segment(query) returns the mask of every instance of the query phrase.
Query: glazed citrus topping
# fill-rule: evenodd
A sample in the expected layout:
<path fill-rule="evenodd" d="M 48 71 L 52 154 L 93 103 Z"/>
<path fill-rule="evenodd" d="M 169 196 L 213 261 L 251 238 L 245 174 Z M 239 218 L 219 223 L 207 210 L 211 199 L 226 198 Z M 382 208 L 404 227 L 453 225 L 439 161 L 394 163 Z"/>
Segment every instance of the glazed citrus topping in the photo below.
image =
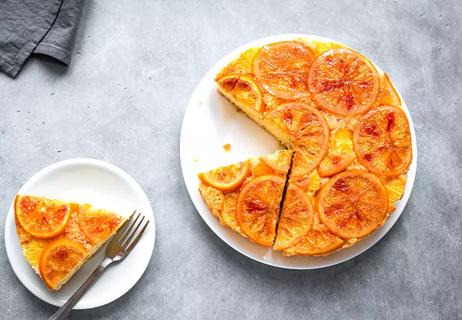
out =
<path fill-rule="evenodd" d="M 339 115 L 350 115 L 361 114 L 368 110 L 375 101 L 377 97 L 379 85 L 378 75 L 374 66 L 364 57 L 360 54 L 349 49 L 334 49 L 326 52 L 317 58 L 313 63 L 310 69 L 309 76 L 309 88 L 312 93 L 313 100 L 322 108 Z"/>
<path fill-rule="evenodd" d="M 354 149 L 361 163 L 371 171 L 381 175 L 390 176 L 396 176 L 406 172 L 411 162 L 412 156 L 412 149 L 409 125 L 406 115 L 400 108 L 389 106 L 382 106 L 368 112 L 362 118 L 354 133 Z"/>
<path fill-rule="evenodd" d="M 218 84 L 224 92 L 232 97 L 232 98 L 238 100 L 242 104 L 257 111 L 262 112 L 264 111 L 264 104 L 262 99 L 262 95 L 258 86 L 252 78 L 251 76 L 243 75 L 227 75 L 217 80 Z"/>
<path fill-rule="evenodd" d="M 344 47 L 342 44 L 335 42 L 314 41 L 313 41 L 309 41 L 310 49 L 311 47 L 312 51 L 316 57 L 322 54 L 327 51 L 334 49 L 340 49 Z"/>
<path fill-rule="evenodd" d="M 272 115 L 273 121 L 291 135 L 291 143 L 293 148 L 301 153 L 306 158 L 306 162 L 310 163 L 311 169 L 315 168 L 323 158 L 328 148 L 329 130 L 326 121 L 320 112 L 316 109 L 304 103 L 286 103 L 273 110 Z"/>
<path fill-rule="evenodd" d="M 86 248 L 74 241 L 65 239 L 60 239 L 52 242 L 44 249 L 40 257 L 39 268 L 40 275 L 49 288 L 54 289 L 80 264 L 81 264 L 87 254 Z"/>
<path fill-rule="evenodd" d="M 394 211 L 396 205 L 395 203 L 402 198 L 403 195 L 405 190 L 406 180 L 406 175 L 401 175 L 397 177 L 388 177 L 384 179 L 384 183 L 387 190 L 388 197 L 389 203 L 389 207 L 388 211 L 390 212 Z"/>
<path fill-rule="evenodd" d="M 276 239 L 272 249 L 277 250 L 283 250 L 291 246 L 301 239 L 311 228 L 313 223 L 313 209 L 310 200 L 303 190 L 295 184 L 290 184 L 286 192 L 278 226 Z"/>
<path fill-rule="evenodd" d="M 79 226 L 81 230 L 90 241 L 92 244 L 96 244 L 106 239 L 113 234 L 113 233 L 118 227 L 121 221 L 119 217 L 113 214 L 110 214 L 105 212 L 101 212 L 97 210 L 93 211 L 84 209 L 80 209 L 79 216 Z"/>
<path fill-rule="evenodd" d="M 290 177 L 290 182 L 296 182 L 298 186 L 307 191 L 307 188 L 310 183 L 312 178 L 311 173 L 318 173 L 314 169 L 318 163 L 310 161 L 307 157 L 297 151 L 294 155 L 293 160 Z"/>
<path fill-rule="evenodd" d="M 279 214 L 279 208 L 285 182 L 285 179 L 275 175 L 268 175 L 259 177 L 245 185 L 240 194 L 237 205 L 237 219 L 242 231 L 251 239 L 255 242 L 262 245 L 271 247 L 276 233 L 276 226 Z"/>
<path fill-rule="evenodd" d="M 307 84 L 309 68 L 313 60 L 313 54 L 308 46 L 301 42 L 293 41 L 288 41 L 267 45 L 262 48 L 255 58 L 254 65 L 254 71 L 257 80 L 268 92 L 277 97 L 290 100 L 309 97 L 309 92 Z"/>
<path fill-rule="evenodd" d="M 321 179 L 319 175 L 318 170 L 315 169 L 309 172 L 305 169 L 310 165 L 305 162 L 303 157 L 301 157 L 297 154 L 295 154 L 291 171 L 289 182 L 294 183 L 298 186 L 304 190 L 307 195 L 312 195 L 320 189 L 321 183 Z"/>
<path fill-rule="evenodd" d="M 265 175 L 273 175 L 271 174 L 280 175 L 286 175 L 289 169 L 291 163 L 292 151 L 288 150 L 280 150 L 272 154 L 262 156 L 257 159 L 253 159 L 251 169 L 253 178 Z"/>
<path fill-rule="evenodd" d="M 360 238 L 365 236 L 381 225 L 386 216 L 388 204 L 387 192 L 382 182 L 374 175 L 365 171 L 354 170 L 356 171 L 347 171 L 339 174 L 330 179 L 328 183 L 322 188 L 318 196 L 318 206 L 320 219 L 330 230 L 330 231 L 343 238 Z"/>
<path fill-rule="evenodd" d="M 17 221 L 26 232 L 35 237 L 43 239 L 55 237 L 64 231 L 65 228 L 70 215 L 70 206 L 64 202 L 58 201 L 46 201 L 42 198 L 33 196 L 21 196 L 17 195 L 15 201 L 15 213 Z"/>
<path fill-rule="evenodd" d="M 280 173 L 285 175 L 288 172 L 291 160 L 292 154 L 292 152 L 288 151 L 281 151 L 270 155 L 262 156 L 261 159 L 266 165 L 273 169 L 276 173 Z"/>
<path fill-rule="evenodd" d="M 376 101 L 374 105 L 382 105 L 401 106 L 401 100 L 397 92 L 386 73 L 384 73 L 379 77 L 379 81 L 380 85 Z"/>
<path fill-rule="evenodd" d="M 240 75 L 248 75 L 253 73 L 253 64 L 255 57 L 260 50 L 260 48 L 250 48 L 240 54 L 238 58 L 230 63 L 222 69 L 216 77 L 215 80 L 219 79 L 225 75 L 235 74 Z"/>
<path fill-rule="evenodd" d="M 205 184 L 216 188 L 222 191 L 233 191 L 239 188 L 250 173 L 249 161 L 245 161 L 237 164 L 229 165 L 231 166 L 222 167 L 203 173 L 199 174 L 200 180 Z"/>
<path fill-rule="evenodd" d="M 323 160 L 320 164 L 319 169 L 319 173 L 321 177 L 329 177 L 334 175 L 343 171 L 351 164 L 355 157 L 349 157 L 345 155 L 329 154 Z"/>
<path fill-rule="evenodd" d="M 322 177 L 329 177 L 338 173 L 344 170 L 351 164 L 355 157 L 355 154 L 353 149 L 352 132 L 344 128 L 340 128 L 330 137 L 329 142 L 328 154 L 324 157 L 319 166 L 319 175 Z"/>
<path fill-rule="evenodd" d="M 324 255 L 329 253 L 337 249 L 343 245 L 345 241 L 331 232 L 330 232 L 328 228 L 319 222 L 319 219 L 317 215 L 315 215 L 315 221 L 312 229 L 307 232 L 294 246 L 288 248 L 284 251 L 284 255 Z"/>

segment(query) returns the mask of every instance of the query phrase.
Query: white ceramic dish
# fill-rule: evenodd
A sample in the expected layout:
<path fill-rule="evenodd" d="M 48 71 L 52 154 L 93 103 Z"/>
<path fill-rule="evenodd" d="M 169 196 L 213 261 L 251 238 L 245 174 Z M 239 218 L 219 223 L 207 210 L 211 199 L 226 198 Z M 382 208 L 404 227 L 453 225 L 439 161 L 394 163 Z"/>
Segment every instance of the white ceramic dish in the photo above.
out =
<path fill-rule="evenodd" d="M 267 37 L 247 44 L 230 53 L 211 68 L 195 89 L 185 113 L 181 132 L 180 149 L 181 164 L 186 187 L 195 206 L 201 217 L 217 236 L 233 248 L 248 257 L 260 262 L 273 266 L 290 269 L 314 269 L 334 265 L 350 259 L 362 253 L 379 241 L 391 228 L 400 216 L 409 198 L 415 178 L 417 153 L 414 126 L 408 110 L 403 100 L 403 108 L 409 119 L 413 146 L 413 159 L 408 174 L 405 192 L 402 200 L 398 202 L 396 210 L 381 228 L 369 236 L 353 246 L 324 257 L 284 257 L 279 253 L 253 243 L 227 228 L 223 227 L 216 218 L 212 216 L 198 192 L 199 181 L 197 177 L 197 173 L 243 160 L 251 156 L 257 156 L 273 152 L 281 148 L 277 141 L 267 132 L 245 116 L 242 112 L 237 112 L 235 107 L 217 92 L 214 78 L 221 69 L 246 49 L 270 43 L 298 38 L 317 39 L 327 41 L 333 40 L 310 35 L 292 34 Z M 231 149 L 228 153 L 223 150 L 223 144 L 231 143 Z"/>
<path fill-rule="evenodd" d="M 136 284 L 146 270 L 153 251 L 155 240 L 155 225 L 153 213 L 149 200 L 141 188 L 127 173 L 112 165 L 102 161 L 90 159 L 72 159 L 56 163 L 38 172 L 21 187 L 17 194 L 30 194 L 65 200 L 92 204 L 96 208 L 104 208 L 128 216 L 136 209 L 142 212 L 150 221 L 149 225 L 140 241 L 128 257 L 123 261 L 108 268 L 75 306 L 75 309 L 89 309 L 107 304 L 122 296 Z M 102 259 L 102 251 L 82 267 L 66 285 L 58 292 L 49 291 L 27 262 L 22 253 L 16 233 L 14 218 L 14 208 L 12 204 L 9 210 L 5 226 L 5 245 L 9 261 L 17 277 L 28 290 L 40 299 L 56 306 L 61 306 L 83 282 Z"/>

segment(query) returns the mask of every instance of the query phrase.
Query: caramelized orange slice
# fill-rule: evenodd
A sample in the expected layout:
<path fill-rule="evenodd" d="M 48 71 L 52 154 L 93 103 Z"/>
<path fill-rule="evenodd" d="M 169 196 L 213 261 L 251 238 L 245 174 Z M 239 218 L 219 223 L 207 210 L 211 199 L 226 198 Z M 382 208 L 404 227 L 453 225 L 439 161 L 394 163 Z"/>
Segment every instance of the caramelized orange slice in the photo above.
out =
<path fill-rule="evenodd" d="M 226 75 L 234 74 L 243 75 L 248 75 L 253 73 L 253 63 L 256 55 L 260 50 L 260 48 L 251 48 L 241 53 L 235 60 L 234 60 L 222 69 L 216 77 L 215 80 L 216 80 Z"/>
<path fill-rule="evenodd" d="M 352 132 L 346 129 L 342 128 L 334 133 L 330 138 L 329 143 L 328 153 L 321 162 L 319 166 L 319 175 L 322 177 L 329 177 L 334 175 L 344 170 L 351 164 L 355 157 L 355 153 L 353 149 Z"/>
<path fill-rule="evenodd" d="M 334 49 L 337 49 L 344 48 L 344 45 L 334 42 L 314 41 L 308 41 L 308 44 L 312 50 L 312 51 L 316 57 L 322 54 L 327 51 Z"/>
<path fill-rule="evenodd" d="M 364 237 L 380 226 L 383 222 L 386 216 L 388 204 L 387 192 L 382 182 L 374 175 L 365 171 L 354 170 L 344 172 L 333 177 L 329 181 L 321 190 L 317 198 L 320 219 L 332 232 L 341 237 L 347 239 Z"/>
<path fill-rule="evenodd" d="M 277 173 L 284 174 L 284 175 L 288 172 L 291 160 L 292 154 L 292 153 L 293 152 L 284 150 L 285 151 L 279 151 L 273 154 L 262 156 L 261 159 L 264 163 Z"/>
<path fill-rule="evenodd" d="M 283 255 L 289 256 L 296 255 L 326 255 L 334 251 L 342 246 L 345 242 L 345 241 L 331 232 L 330 232 L 328 228 L 319 222 L 319 218 L 316 213 L 314 224 L 311 230 L 308 231 L 295 245 L 284 250 Z"/>
<path fill-rule="evenodd" d="M 221 167 L 198 175 L 200 180 L 205 184 L 213 187 L 222 191 L 234 191 L 239 188 L 250 173 L 249 161 L 245 161 L 225 167 Z"/>
<path fill-rule="evenodd" d="M 329 130 L 327 123 L 321 113 L 316 109 L 304 103 L 285 103 L 274 110 L 271 114 L 273 121 L 290 135 L 292 147 L 303 155 L 312 168 L 315 168 L 323 158 L 328 148 Z"/>
<path fill-rule="evenodd" d="M 223 208 L 220 215 L 221 220 L 224 225 L 241 234 L 242 234 L 239 224 L 237 220 L 236 211 L 239 193 L 235 192 L 227 193 L 224 199 L 223 204 Z"/>
<path fill-rule="evenodd" d="M 88 210 L 85 208 L 81 208 L 78 215 L 79 219 L 79 226 L 81 230 L 90 241 L 93 245 L 109 238 L 118 227 L 121 222 L 121 220 L 119 216 L 100 210 Z"/>
<path fill-rule="evenodd" d="M 29 196 L 23 196 L 17 195 L 15 199 L 15 215 L 18 222 L 25 231 L 37 238 L 45 239 L 54 237 L 64 231 L 69 218 L 71 209 L 69 205 L 63 202 L 56 200 L 47 200 L 41 197 Z"/>
<path fill-rule="evenodd" d="M 326 52 L 317 58 L 313 63 L 310 68 L 308 85 L 314 100 L 319 106 L 333 113 L 343 115 L 354 115 L 364 113 L 376 101 L 379 85 L 378 75 L 374 66 L 365 57 L 358 53 L 349 49 L 334 49 Z"/>
<path fill-rule="evenodd" d="M 306 167 L 310 165 L 303 161 L 304 158 L 300 158 L 298 154 L 295 154 L 289 181 L 292 183 L 294 183 L 305 191 L 306 194 L 310 196 L 314 195 L 320 188 L 321 184 L 321 179 L 318 172 L 316 169 L 309 171 L 306 170 Z M 298 160 L 301 159 L 301 161 Z"/>
<path fill-rule="evenodd" d="M 237 219 L 242 230 L 250 239 L 259 244 L 266 246 L 271 247 L 276 233 L 276 226 L 279 213 L 280 203 L 285 183 L 285 179 L 275 175 L 268 175 L 259 177 L 248 183 L 242 190 L 238 199 L 237 210 Z"/>
<path fill-rule="evenodd" d="M 385 179 L 384 178 L 384 183 L 387 190 L 388 195 L 389 205 L 388 211 L 391 212 L 395 211 L 396 206 L 396 202 L 400 200 L 402 197 L 404 193 L 406 184 L 406 175 L 401 175 L 397 177 L 389 177 Z"/>
<path fill-rule="evenodd" d="M 238 101 L 240 105 L 244 105 L 245 107 L 253 109 L 259 112 L 264 112 L 264 105 L 261 92 L 258 86 L 252 78 L 251 76 L 245 75 L 227 75 L 217 80 L 217 84 L 219 85 L 222 92 L 224 94 L 233 102 Z"/>
<path fill-rule="evenodd" d="M 328 228 L 321 224 L 317 228 L 313 227 L 296 245 L 287 249 L 282 254 L 286 256 L 299 255 L 326 255 L 337 249 L 343 245 L 344 241 L 340 238 L 334 234 L 330 232 Z"/>
<path fill-rule="evenodd" d="M 388 176 L 396 176 L 406 172 L 412 160 L 412 148 L 409 124 L 406 115 L 400 108 L 389 106 L 382 106 L 370 111 L 362 117 L 354 133 L 354 148 L 360 162 L 371 171 L 378 174 Z"/>
<path fill-rule="evenodd" d="M 319 174 L 315 168 L 316 164 L 309 160 L 309 158 L 305 156 L 298 152 L 296 152 L 294 156 L 291 171 L 290 178 L 290 182 L 294 182 L 305 191 L 317 191 L 319 188 Z"/>
<path fill-rule="evenodd" d="M 261 157 L 258 161 L 254 161 L 252 164 L 251 169 L 251 176 L 255 178 L 260 176 L 267 175 L 275 174 L 276 173 L 274 169 L 265 163 Z"/>
<path fill-rule="evenodd" d="M 346 157 L 342 155 L 332 155 L 328 154 L 323 160 L 320 164 L 319 169 L 319 173 L 321 177 L 329 177 L 339 173 L 343 171 L 351 164 L 354 159 L 350 157 Z"/>
<path fill-rule="evenodd" d="M 383 73 L 379 78 L 379 84 L 380 82 L 378 94 L 376 101 L 374 105 L 382 105 L 401 106 L 401 100 L 396 90 L 391 81 L 386 73 Z"/>
<path fill-rule="evenodd" d="M 276 43 L 264 46 L 256 56 L 254 62 L 254 71 L 257 80 L 268 92 L 277 97 L 284 99 L 292 100 L 306 97 L 310 97 L 307 84 L 309 68 L 313 60 L 313 54 L 308 46 L 302 42 L 294 41 Z"/>
<path fill-rule="evenodd" d="M 76 268 L 83 262 L 87 254 L 86 249 L 80 244 L 74 241 L 65 239 L 60 239 L 52 242 L 44 249 L 40 257 L 39 270 L 40 275 L 48 287 L 52 289 L 57 289 L 58 285 L 71 275 Z"/>
<path fill-rule="evenodd" d="M 291 183 L 287 189 L 285 197 L 277 230 L 277 234 L 275 242 L 273 246 L 273 250 L 283 250 L 293 245 L 297 242 L 311 229 L 313 222 L 313 209 L 310 200 L 303 190 L 296 185 Z"/>

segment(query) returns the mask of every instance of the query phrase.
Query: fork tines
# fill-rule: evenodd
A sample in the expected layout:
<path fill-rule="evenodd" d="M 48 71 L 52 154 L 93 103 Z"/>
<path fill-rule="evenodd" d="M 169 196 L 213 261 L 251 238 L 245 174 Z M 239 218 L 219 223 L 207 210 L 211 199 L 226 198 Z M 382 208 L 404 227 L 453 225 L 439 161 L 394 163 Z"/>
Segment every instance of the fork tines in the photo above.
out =
<path fill-rule="evenodd" d="M 136 209 L 125 222 L 122 226 L 117 232 L 114 240 L 116 241 L 123 251 L 127 254 L 132 250 L 139 240 L 149 224 L 149 220 L 146 221 L 139 232 L 138 231 L 140 227 L 145 219 L 145 217 L 139 212 L 133 220 L 133 218 L 137 211 Z"/>

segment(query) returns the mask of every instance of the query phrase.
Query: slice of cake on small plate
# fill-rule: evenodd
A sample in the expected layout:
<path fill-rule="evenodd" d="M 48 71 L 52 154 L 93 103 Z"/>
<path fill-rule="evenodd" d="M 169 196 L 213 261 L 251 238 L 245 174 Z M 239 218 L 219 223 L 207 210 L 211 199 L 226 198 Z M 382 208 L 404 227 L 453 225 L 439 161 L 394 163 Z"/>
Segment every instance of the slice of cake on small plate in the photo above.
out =
<path fill-rule="evenodd" d="M 17 195 L 14 202 L 16 229 L 23 253 L 26 259 L 48 288 L 52 290 L 59 290 L 100 247 L 115 233 L 125 220 L 125 218 L 109 211 L 93 209 L 91 205 L 74 203 L 30 195 Z"/>

